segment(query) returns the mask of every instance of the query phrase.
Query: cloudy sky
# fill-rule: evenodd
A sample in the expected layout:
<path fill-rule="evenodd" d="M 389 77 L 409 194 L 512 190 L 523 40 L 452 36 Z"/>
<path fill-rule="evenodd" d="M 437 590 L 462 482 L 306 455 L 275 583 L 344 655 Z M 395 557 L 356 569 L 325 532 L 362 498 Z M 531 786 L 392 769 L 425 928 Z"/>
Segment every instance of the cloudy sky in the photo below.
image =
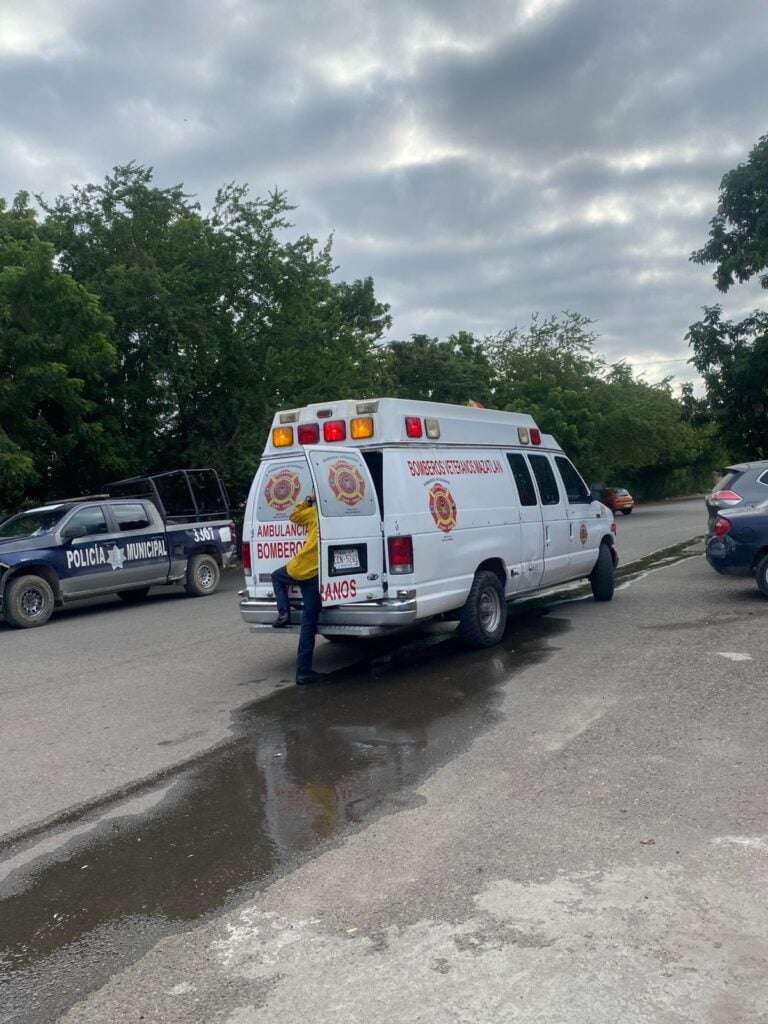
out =
<path fill-rule="evenodd" d="M 233 180 L 249 183 L 255 196 L 279 187 L 295 206 L 295 228 L 324 240 L 332 232 L 339 279 L 373 276 L 378 296 L 392 305 L 394 339 L 421 333 L 442 338 L 463 328 L 482 336 L 568 309 L 594 318 L 598 352 L 611 361 L 626 359 L 651 382 L 672 373 L 677 382 L 694 378 L 684 333 L 705 305 L 721 301 L 735 318 L 768 300 L 756 285 L 741 286 L 722 298 L 713 286 L 710 268 L 691 265 L 688 254 L 705 243 L 722 174 L 742 161 L 768 127 L 768 2 L 760 0 L 461 0 L 0 0 L 0 195 L 10 199 L 20 188 L 52 198 L 79 182 L 100 181 L 113 166 L 133 160 L 153 166 L 160 186 L 183 182 L 207 209 L 218 186 Z"/>

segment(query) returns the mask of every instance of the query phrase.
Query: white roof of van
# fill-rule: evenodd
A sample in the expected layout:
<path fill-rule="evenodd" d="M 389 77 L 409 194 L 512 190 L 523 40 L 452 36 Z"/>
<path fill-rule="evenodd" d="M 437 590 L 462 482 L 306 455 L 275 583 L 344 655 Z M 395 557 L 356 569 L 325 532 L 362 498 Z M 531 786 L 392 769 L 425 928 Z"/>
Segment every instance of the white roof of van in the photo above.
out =
<path fill-rule="evenodd" d="M 373 399 L 349 399 L 308 405 L 304 407 L 278 412 L 273 419 L 273 427 L 290 426 L 294 428 L 293 445 L 275 448 L 270 434 L 263 455 L 284 454 L 301 449 L 296 436 L 298 426 L 313 423 L 320 426 L 320 444 L 323 436 L 322 425 L 332 420 L 348 420 L 362 416 L 371 416 L 374 421 L 373 437 L 360 440 L 345 439 L 341 444 L 371 448 L 382 444 L 433 445 L 520 445 L 519 427 L 525 430 L 538 429 L 535 420 L 527 414 L 459 405 L 385 397 Z M 409 437 L 406 432 L 406 417 L 418 417 L 424 422 L 424 435 L 420 438 Z M 551 435 L 542 435 L 540 447 L 561 448 Z M 436 422 L 439 438 L 428 436 L 426 420 Z"/>

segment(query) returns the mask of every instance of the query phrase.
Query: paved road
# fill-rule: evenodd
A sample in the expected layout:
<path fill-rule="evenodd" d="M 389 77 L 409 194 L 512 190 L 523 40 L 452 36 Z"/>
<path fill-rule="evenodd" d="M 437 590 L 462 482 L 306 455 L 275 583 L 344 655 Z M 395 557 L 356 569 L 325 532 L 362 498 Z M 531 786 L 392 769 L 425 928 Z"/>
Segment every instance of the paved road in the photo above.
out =
<path fill-rule="evenodd" d="M 321 667 L 349 665 L 330 689 L 307 693 L 289 685 L 294 641 L 248 637 L 238 621 L 233 588 L 204 601 L 163 595 L 141 609 L 112 605 L 63 614 L 41 631 L 0 634 L 14 671 L 3 677 L 2 765 L 5 832 L 23 829 L 92 798 L 93 811 L 6 847 L 0 867 L 0 939 L 7 928 L 6 999 L 0 998 L 0 1020 L 44 1022 L 68 1005 L 67 1024 L 144 1019 L 163 1022 L 428 1021 L 763 1022 L 768 920 L 763 882 L 768 856 L 768 825 L 762 799 L 766 783 L 765 602 L 749 582 L 720 580 L 698 555 L 626 577 L 610 605 L 577 599 L 516 618 L 500 648 L 469 655 L 443 643 L 404 645 L 401 657 L 365 659 L 323 644 Z M 701 534 L 701 503 L 646 507 L 618 522 L 623 563 Z M 103 794 L 128 787 L 155 772 L 158 781 L 105 804 Z"/>

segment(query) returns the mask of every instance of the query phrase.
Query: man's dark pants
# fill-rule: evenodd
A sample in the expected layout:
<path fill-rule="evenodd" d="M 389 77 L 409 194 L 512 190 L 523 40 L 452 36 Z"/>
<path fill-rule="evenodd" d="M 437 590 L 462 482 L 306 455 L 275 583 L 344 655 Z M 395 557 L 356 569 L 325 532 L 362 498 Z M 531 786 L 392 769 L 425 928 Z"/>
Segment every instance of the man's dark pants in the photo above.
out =
<path fill-rule="evenodd" d="M 299 586 L 303 603 L 303 611 L 297 653 L 296 677 L 306 676 L 312 673 L 312 662 L 315 639 L 321 604 L 320 594 L 317 575 L 306 580 L 296 580 L 287 571 L 286 566 L 282 566 L 273 572 L 271 578 L 276 600 L 278 613 L 290 613 L 288 586 Z"/>

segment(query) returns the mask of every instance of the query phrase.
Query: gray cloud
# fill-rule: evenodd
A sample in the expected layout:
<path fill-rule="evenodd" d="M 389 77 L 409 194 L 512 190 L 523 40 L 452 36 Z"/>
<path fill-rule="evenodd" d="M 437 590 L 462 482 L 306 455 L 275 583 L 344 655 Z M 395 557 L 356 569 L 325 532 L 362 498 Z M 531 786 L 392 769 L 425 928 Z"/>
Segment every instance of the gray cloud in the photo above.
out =
<path fill-rule="evenodd" d="M 131 159 L 154 165 L 159 184 L 182 182 L 207 205 L 226 180 L 248 181 L 257 196 L 280 187 L 296 205 L 296 230 L 333 238 L 341 279 L 373 275 L 379 297 L 392 303 L 394 338 L 422 332 L 441 337 L 462 329 L 488 334 L 528 321 L 530 314 L 574 310 L 595 318 L 601 352 L 611 361 L 627 357 L 655 379 L 667 371 L 690 380 L 685 332 L 704 304 L 719 301 L 709 270 L 689 263 L 690 252 L 704 243 L 722 175 L 745 158 L 766 127 L 762 104 L 768 79 L 764 55 L 768 10 L 762 0 L 739 0 L 725 11 L 718 0 L 488 0 L 480 6 L 452 0 L 330 0 L 321 6 L 312 0 L 182 0 L 172 5 L 143 0 L 105 4 L 97 0 L 5 0 L 0 10 L 0 196 L 22 189 L 53 196 Z M 748 285 L 725 297 L 727 313 L 765 303 L 765 294 Z"/>

